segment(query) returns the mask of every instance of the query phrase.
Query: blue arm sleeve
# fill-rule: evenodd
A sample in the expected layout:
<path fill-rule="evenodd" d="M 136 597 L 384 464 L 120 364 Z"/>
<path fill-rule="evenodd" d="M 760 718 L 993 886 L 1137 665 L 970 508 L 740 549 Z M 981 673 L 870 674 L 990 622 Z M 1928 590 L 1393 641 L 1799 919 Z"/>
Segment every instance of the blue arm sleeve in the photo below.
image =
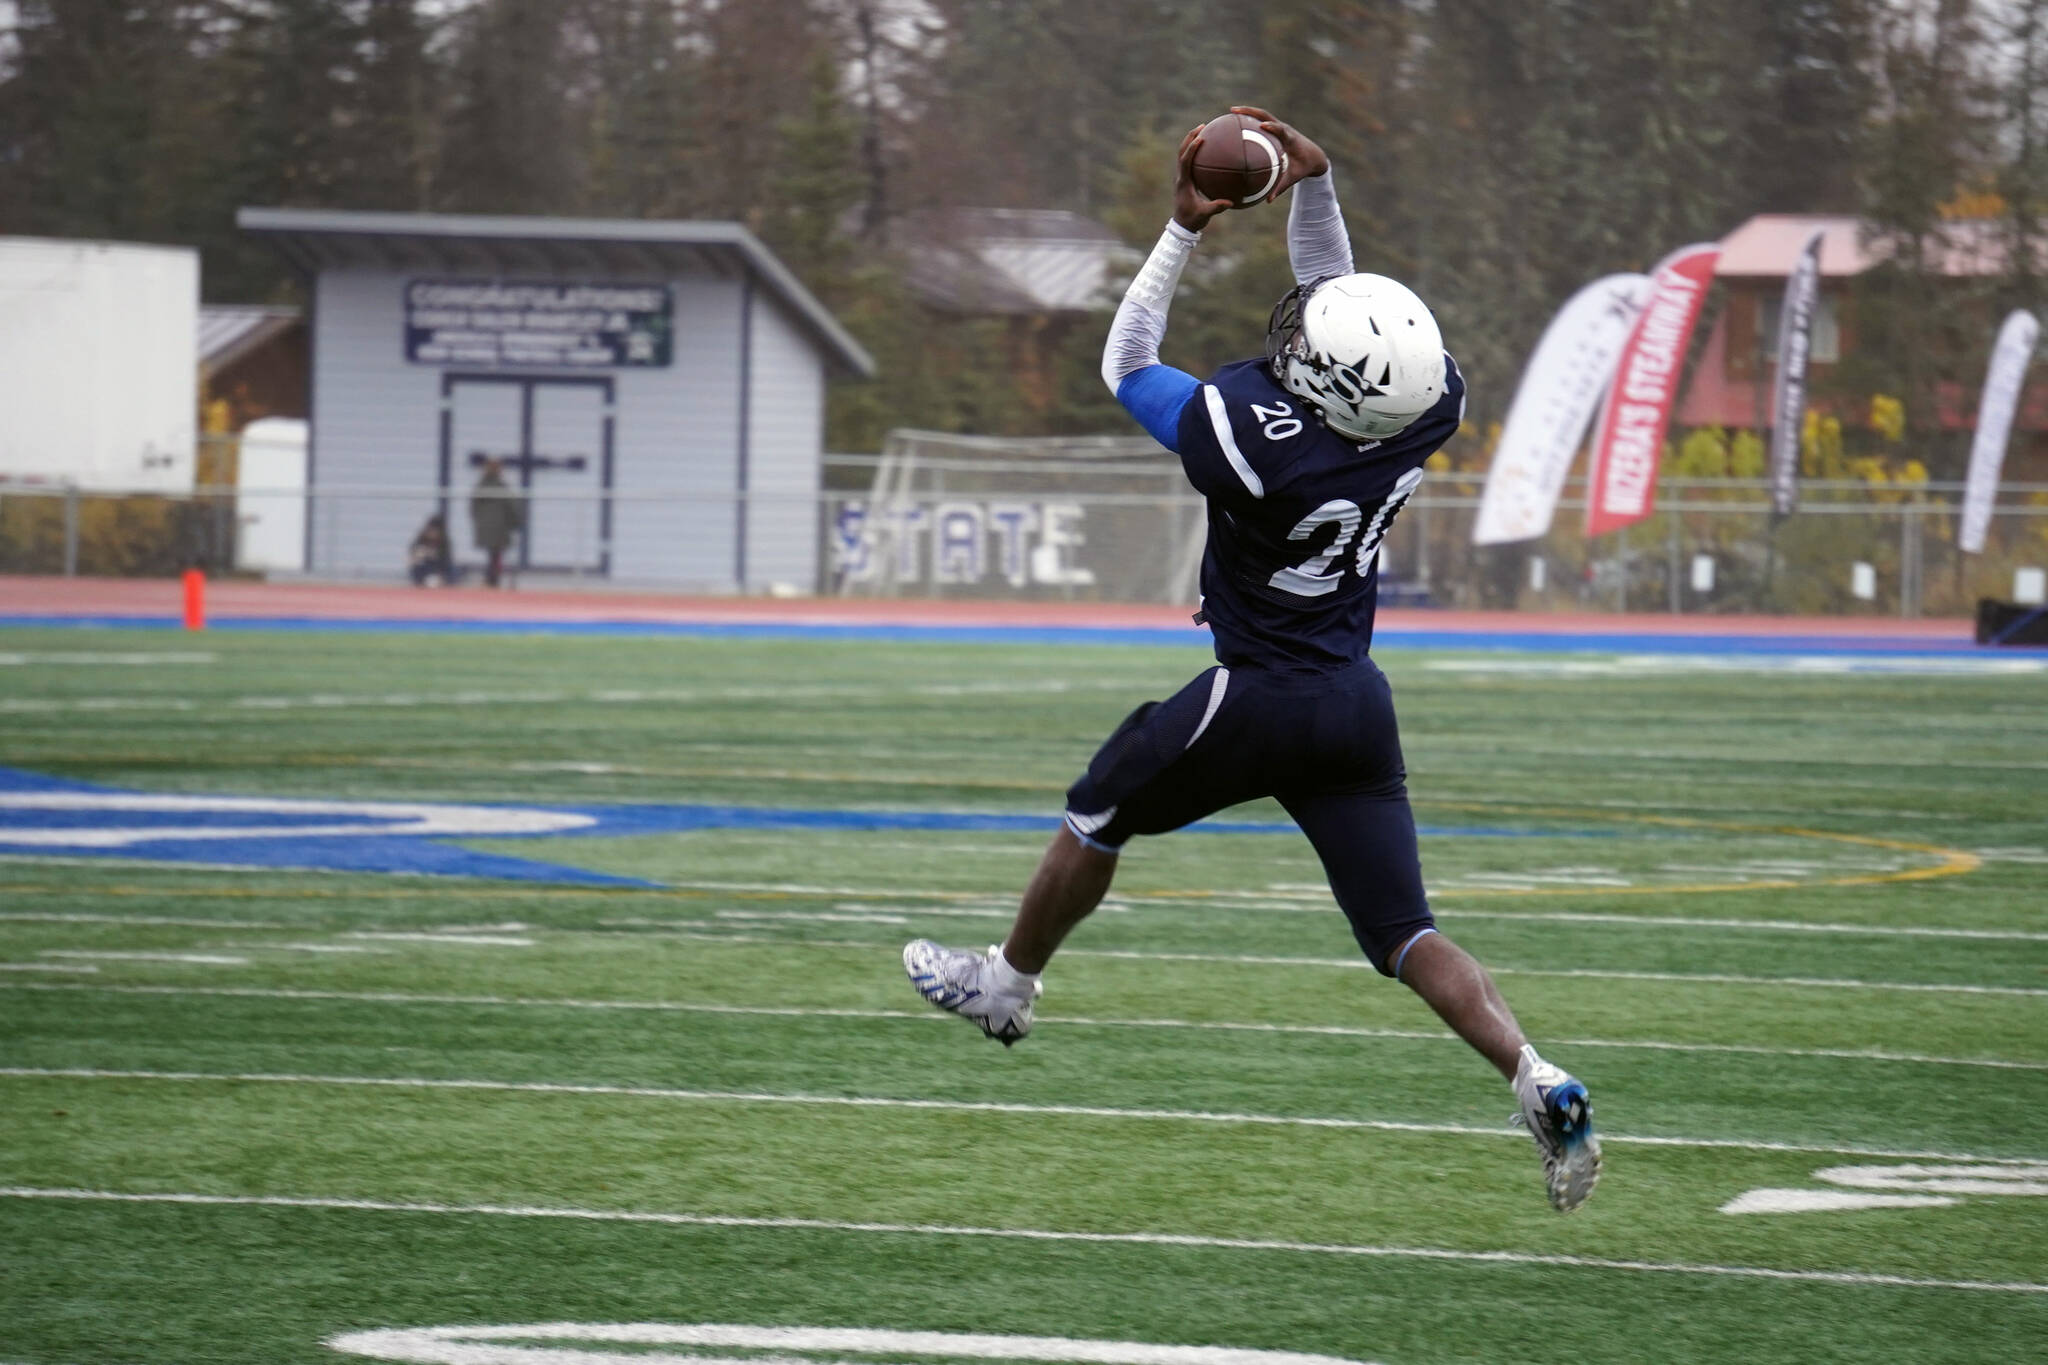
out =
<path fill-rule="evenodd" d="M 1162 446 L 1179 453 L 1180 418 L 1187 404 L 1196 394 L 1201 384 L 1194 376 L 1164 364 L 1152 364 L 1127 375 L 1117 388 L 1117 400 Z"/>

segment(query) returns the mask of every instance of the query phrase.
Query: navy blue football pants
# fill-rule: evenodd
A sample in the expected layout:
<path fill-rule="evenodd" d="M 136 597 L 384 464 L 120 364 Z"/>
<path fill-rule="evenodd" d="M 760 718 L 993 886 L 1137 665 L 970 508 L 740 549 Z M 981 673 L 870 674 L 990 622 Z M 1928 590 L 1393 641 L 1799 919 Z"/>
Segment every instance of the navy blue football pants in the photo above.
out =
<path fill-rule="evenodd" d="M 1072 831 L 1093 846 L 1116 851 L 1132 836 L 1165 833 L 1243 801 L 1275 797 L 1309 837 L 1360 946 L 1378 970 L 1391 976 L 1390 954 L 1434 921 L 1428 909 L 1389 683 L 1375 664 L 1366 659 L 1340 673 L 1308 677 L 1251 669 L 1211 668 L 1166 701 L 1141 704 L 1112 734 L 1068 793 L 1066 820 Z"/>

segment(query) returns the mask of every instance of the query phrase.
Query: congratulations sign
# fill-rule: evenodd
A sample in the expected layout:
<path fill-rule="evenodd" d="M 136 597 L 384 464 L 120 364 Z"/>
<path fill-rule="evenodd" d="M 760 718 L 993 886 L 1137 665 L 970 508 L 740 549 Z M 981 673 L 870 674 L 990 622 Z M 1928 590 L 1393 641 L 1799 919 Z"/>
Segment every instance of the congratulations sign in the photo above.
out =
<path fill-rule="evenodd" d="M 406 355 L 409 362 L 424 364 L 569 368 L 668 367 L 672 358 L 672 297 L 666 285 L 657 284 L 421 279 L 408 282 L 404 294 Z"/>

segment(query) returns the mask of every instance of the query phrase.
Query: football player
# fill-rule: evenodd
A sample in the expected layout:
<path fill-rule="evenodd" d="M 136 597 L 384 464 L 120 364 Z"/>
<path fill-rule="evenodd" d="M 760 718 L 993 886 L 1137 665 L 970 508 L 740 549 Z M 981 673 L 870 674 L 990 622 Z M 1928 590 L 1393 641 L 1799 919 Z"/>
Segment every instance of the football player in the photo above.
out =
<path fill-rule="evenodd" d="M 1209 533 L 1201 575 L 1202 611 L 1220 661 L 1171 698 L 1138 706 L 1112 734 L 1068 793 L 1065 819 L 1030 883 L 1006 942 L 982 954 L 915 940 L 902 953 L 907 974 L 930 1003 L 969 1019 L 1007 1046 L 1029 1032 L 1042 971 L 1065 936 L 1104 897 L 1127 839 L 1174 830 L 1233 804 L 1273 796 L 1311 840 L 1359 944 L 1377 970 L 1408 985 L 1510 1081 L 1542 1158 L 1551 1204 L 1563 1212 L 1579 1207 L 1596 1183 L 1601 1158 L 1585 1087 L 1531 1048 L 1486 970 L 1435 927 L 1426 899 L 1388 680 L 1369 657 L 1380 550 L 1389 526 L 1422 478 L 1424 462 L 1458 430 L 1465 385 L 1429 309 L 1409 288 L 1381 275 L 1356 273 L 1326 154 L 1311 140 L 1261 110 L 1240 107 L 1284 148 L 1287 170 L 1267 199 L 1293 189 L 1287 232 L 1295 284 L 1273 311 L 1263 357 L 1227 364 L 1206 382 L 1158 362 L 1173 291 L 1208 222 L 1231 204 L 1202 195 L 1192 176 L 1200 129 L 1181 143 L 1172 219 L 1118 309 L 1103 354 L 1103 378 L 1132 416 L 1181 460 L 1188 479 L 1207 498 Z"/>

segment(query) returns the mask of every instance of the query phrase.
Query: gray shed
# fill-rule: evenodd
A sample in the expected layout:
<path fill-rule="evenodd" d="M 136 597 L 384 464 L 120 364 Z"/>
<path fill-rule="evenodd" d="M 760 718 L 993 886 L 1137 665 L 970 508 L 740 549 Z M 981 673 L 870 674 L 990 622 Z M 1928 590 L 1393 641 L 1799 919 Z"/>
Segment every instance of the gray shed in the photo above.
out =
<path fill-rule="evenodd" d="M 817 505 L 826 377 L 872 375 L 872 358 L 753 235 L 737 223 L 433 215 L 242 208 L 238 226 L 265 239 L 311 282 L 312 348 L 306 570 L 320 575 L 389 577 L 403 571 L 408 543 L 430 512 L 446 513 L 458 563 L 476 563 L 464 504 L 484 460 L 497 459 L 528 499 L 527 531 L 511 555 L 520 570 L 698 590 L 727 591 L 816 581 Z"/>

